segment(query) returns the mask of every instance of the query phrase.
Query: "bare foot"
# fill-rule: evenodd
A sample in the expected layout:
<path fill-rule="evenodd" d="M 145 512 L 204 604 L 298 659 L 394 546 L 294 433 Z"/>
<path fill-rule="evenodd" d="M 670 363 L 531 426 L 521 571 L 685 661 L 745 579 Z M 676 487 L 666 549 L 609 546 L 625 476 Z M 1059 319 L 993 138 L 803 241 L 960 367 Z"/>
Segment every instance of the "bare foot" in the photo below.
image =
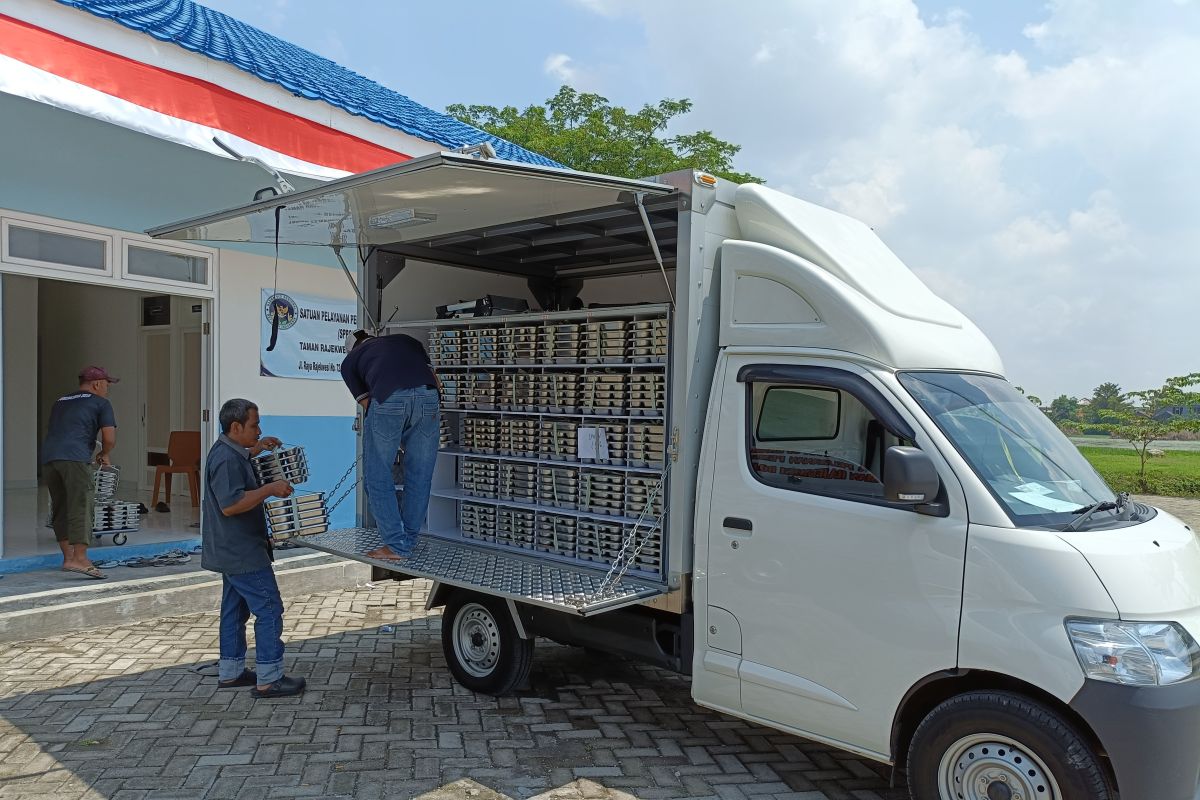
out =
<path fill-rule="evenodd" d="M 383 546 L 365 553 L 366 557 L 384 560 L 397 561 L 402 561 L 407 559 L 407 555 L 403 555 L 395 552 L 387 545 Z"/>

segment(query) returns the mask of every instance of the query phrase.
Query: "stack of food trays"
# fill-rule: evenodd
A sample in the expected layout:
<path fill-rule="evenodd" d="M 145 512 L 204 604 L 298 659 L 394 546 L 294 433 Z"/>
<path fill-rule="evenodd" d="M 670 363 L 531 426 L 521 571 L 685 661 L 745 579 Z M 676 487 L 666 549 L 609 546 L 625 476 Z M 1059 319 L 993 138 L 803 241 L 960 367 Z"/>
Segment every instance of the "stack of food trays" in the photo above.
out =
<path fill-rule="evenodd" d="M 268 499 L 263 505 L 271 538 L 276 541 L 325 532 L 329 529 L 328 519 L 323 493 L 294 494 L 290 497 Z"/>
<path fill-rule="evenodd" d="M 664 502 L 662 487 L 656 489 L 660 481 L 659 476 L 640 476 L 631 474 L 627 478 L 624 511 L 625 516 L 632 518 L 640 518 L 644 510 L 648 519 L 657 520 L 663 516 Z M 649 501 L 653 493 L 653 503 Z"/>
<path fill-rule="evenodd" d="M 471 496 L 485 498 L 496 498 L 498 489 L 499 463 L 493 460 L 469 458 L 464 458 L 462 464 L 462 474 L 461 485 L 463 493 Z"/>
<path fill-rule="evenodd" d="M 264 485 L 284 479 L 295 486 L 304 483 L 309 479 L 309 473 L 306 456 L 303 447 L 295 446 L 265 451 L 250 461 L 260 485 Z"/>
<path fill-rule="evenodd" d="M 462 331 L 456 330 L 439 330 L 435 329 L 429 331 L 429 354 L 431 362 L 435 365 L 458 364 L 466 363 L 462 348 Z"/>
<path fill-rule="evenodd" d="M 576 556 L 576 543 L 578 518 L 554 514 L 538 514 L 536 548 L 545 552 L 571 557 Z"/>
<path fill-rule="evenodd" d="M 482 541 L 495 541 L 496 519 L 496 513 L 497 509 L 493 506 L 467 502 L 461 503 L 460 527 L 464 536 Z"/>
<path fill-rule="evenodd" d="M 463 393 L 467 386 L 462 373 L 440 373 L 441 394 L 440 401 L 444 408 L 457 408 L 463 406 Z"/>
<path fill-rule="evenodd" d="M 628 324 L 627 331 L 628 338 L 627 359 L 636 363 L 658 363 L 665 362 L 667 353 L 668 328 L 666 319 L 652 319 L 632 322 Z"/>
<path fill-rule="evenodd" d="M 529 549 L 535 547 L 536 533 L 536 514 L 532 511 L 501 507 L 497 511 L 496 541 Z"/>
<path fill-rule="evenodd" d="M 607 321 L 583 323 L 582 330 L 581 359 L 587 363 L 619 363 L 625 359 L 626 351 L 626 322 L 611 320 Z"/>
<path fill-rule="evenodd" d="M 580 411 L 586 414 L 617 415 L 625 412 L 627 374 L 614 371 L 588 372 L 583 375 L 579 398 Z"/>
<path fill-rule="evenodd" d="M 664 425 L 660 423 L 648 423 L 632 422 L 628 428 L 627 451 L 627 459 L 629 466 L 652 467 L 659 466 L 664 463 L 664 446 L 665 440 Z"/>
<path fill-rule="evenodd" d="M 552 370 L 540 375 L 536 396 L 537 410 L 552 413 L 575 413 L 578 409 L 578 395 L 581 382 L 580 374 L 576 372 Z"/>
<path fill-rule="evenodd" d="M 577 457 L 577 431 L 580 423 L 562 420 L 543 420 L 540 424 L 540 457 L 551 460 L 574 461 Z"/>
<path fill-rule="evenodd" d="M 536 504 L 538 499 L 537 467 L 530 464 L 500 462 L 499 474 L 498 498 L 502 500 L 510 500 L 532 504 Z"/>
<path fill-rule="evenodd" d="M 579 325 L 574 323 L 564 323 L 560 324 L 547 325 L 545 330 L 550 332 L 553 343 L 553 362 L 560 364 L 572 364 L 579 363 L 581 334 Z"/>
<path fill-rule="evenodd" d="M 538 356 L 538 326 L 518 326 L 501 329 L 499 335 L 500 349 L 504 363 L 515 364 L 531 364 L 536 363 Z"/>
<path fill-rule="evenodd" d="M 499 420 L 491 417 L 468 415 L 462 420 L 463 428 L 462 449 L 467 452 L 486 453 L 496 453 L 498 445 L 498 432 Z"/>
<path fill-rule="evenodd" d="M 466 329 L 462 332 L 463 352 L 465 356 L 465 364 L 499 364 L 500 358 L 499 339 L 497 329 L 492 327 Z"/>
<path fill-rule="evenodd" d="M 580 520 L 578 530 L 577 550 L 579 558 L 600 562 L 610 562 L 614 560 L 620 549 L 622 538 L 622 528 L 621 524 L 592 520 Z"/>
<path fill-rule="evenodd" d="M 534 373 L 519 371 L 501 373 L 499 377 L 499 383 L 497 395 L 497 404 L 501 410 L 530 412 L 535 411 L 537 402 L 536 397 L 541 376 Z"/>
<path fill-rule="evenodd" d="M 110 498 L 115 494 L 119 481 L 119 467 L 111 466 L 102 466 L 97 469 L 94 474 L 94 478 L 95 496 L 96 500 L 106 500 Z"/>
<path fill-rule="evenodd" d="M 635 416 L 660 415 L 665 407 L 665 376 L 660 372 L 633 372 L 629 379 L 629 414 Z"/>
<path fill-rule="evenodd" d="M 455 435 L 454 426 L 448 417 L 442 416 L 440 420 L 439 441 L 439 447 L 443 449 L 454 446 L 459 438 Z"/>
<path fill-rule="evenodd" d="M 501 420 L 499 438 L 497 445 L 497 454 L 531 458 L 537 457 L 539 448 L 538 425 L 536 420 L 529 418 L 505 418 Z"/>
<path fill-rule="evenodd" d="M 496 375 L 486 372 L 472 372 L 463 376 L 464 387 L 460 387 L 460 405 L 466 408 L 485 410 L 494 410 L 496 406 L 496 398 L 498 381 Z"/>
<path fill-rule="evenodd" d="M 576 509 L 579 484 L 579 470 L 571 467 L 561 467 L 541 466 L 538 470 L 538 503 L 543 506 L 568 509 Z"/>
<path fill-rule="evenodd" d="M 136 530 L 140 528 L 140 520 L 138 503 L 108 499 L 97 501 L 94 506 L 93 521 L 93 532 L 102 533 Z"/>
<path fill-rule="evenodd" d="M 596 514 L 620 516 L 624 511 L 625 477 L 623 473 L 592 470 L 583 470 L 579 477 L 579 494 L 577 506 L 580 510 Z"/>

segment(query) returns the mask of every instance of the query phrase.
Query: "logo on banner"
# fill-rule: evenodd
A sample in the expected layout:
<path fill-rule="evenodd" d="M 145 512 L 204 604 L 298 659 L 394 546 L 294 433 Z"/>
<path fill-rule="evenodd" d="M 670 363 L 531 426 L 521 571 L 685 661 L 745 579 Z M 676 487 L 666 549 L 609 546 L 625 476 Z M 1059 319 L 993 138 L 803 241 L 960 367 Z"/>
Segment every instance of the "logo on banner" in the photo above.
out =
<path fill-rule="evenodd" d="M 267 300 L 264 306 L 264 317 L 268 323 L 273 323 L 278 316 L 278 330 L 288 330 L 295 325 L 299 318 L 299 309 L 295 301 L 288 295 L 281 293 L 275 293 Z"/>

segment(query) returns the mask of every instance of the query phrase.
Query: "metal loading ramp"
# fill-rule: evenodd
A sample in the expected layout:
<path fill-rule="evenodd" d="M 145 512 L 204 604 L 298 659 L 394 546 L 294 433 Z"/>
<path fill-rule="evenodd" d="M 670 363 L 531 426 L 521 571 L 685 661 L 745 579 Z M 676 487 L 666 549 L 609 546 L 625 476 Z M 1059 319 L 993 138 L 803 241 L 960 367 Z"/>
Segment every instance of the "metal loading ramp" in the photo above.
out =
<path fill-rule="evenodd" d="M 581 567 L 458 541 L 452 542 L 431 536 L 421 536 L 410 557 L 401 562 L 370 558 L 364 554 L 379 547 L 383 542 L 375 529 L 349 528 L 293 538 L 293 543 L 416 577 L 420 577 L 585 617 L 641 602 L 666 593 L 666 587 L 626 575 L 610 586 L 605 586 L 606 569 Z"/>

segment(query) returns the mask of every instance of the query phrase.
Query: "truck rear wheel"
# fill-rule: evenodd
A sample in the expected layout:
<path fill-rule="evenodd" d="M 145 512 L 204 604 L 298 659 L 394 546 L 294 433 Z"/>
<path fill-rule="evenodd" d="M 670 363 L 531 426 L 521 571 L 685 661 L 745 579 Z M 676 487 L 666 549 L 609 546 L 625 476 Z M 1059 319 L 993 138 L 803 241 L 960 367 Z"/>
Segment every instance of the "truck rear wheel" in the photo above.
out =
<path fill-rule="evenodd" d="M 443 610 L 442 629 L 442 647 L 450 670 L 459 683 L 472 691 L 492 695 L 504 695 L 525 682 L 530 671 L 534 642 L 519 636 L 506 603 L 496 598 L 469 592 L 456 592 L 450 597 Z"/>
<path fill-rule="evenodd" d="M 1016 694 L 1004 692 L 973 692 L 949 699 L 933 709 L 918 726 L 909 749 L 907 765 L 909 789 L 913 800 L 1095 800 L 1112 800 L 1114 796 L 1105 768 L 1090 743 L 1063 717 L 1042 704 Z"/>

